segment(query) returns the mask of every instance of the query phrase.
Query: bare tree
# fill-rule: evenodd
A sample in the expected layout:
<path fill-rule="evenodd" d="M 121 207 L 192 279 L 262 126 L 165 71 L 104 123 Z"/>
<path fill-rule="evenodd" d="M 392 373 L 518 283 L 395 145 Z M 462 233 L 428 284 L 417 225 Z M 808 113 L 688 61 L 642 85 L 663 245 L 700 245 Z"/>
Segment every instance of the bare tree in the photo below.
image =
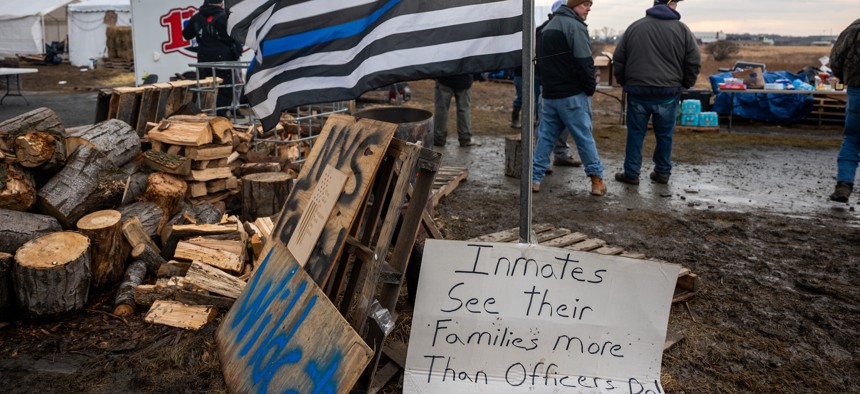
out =
<path fill-rule="evenodd" d="M 705 47 L 705 51 L 713 56 L 715 61 L 720 61 L 728 59 L 732 56 L 738 53 L 740 50 L 739 46 L 734 42 L 726 40 L 720 40 L 710 43 Z"/>

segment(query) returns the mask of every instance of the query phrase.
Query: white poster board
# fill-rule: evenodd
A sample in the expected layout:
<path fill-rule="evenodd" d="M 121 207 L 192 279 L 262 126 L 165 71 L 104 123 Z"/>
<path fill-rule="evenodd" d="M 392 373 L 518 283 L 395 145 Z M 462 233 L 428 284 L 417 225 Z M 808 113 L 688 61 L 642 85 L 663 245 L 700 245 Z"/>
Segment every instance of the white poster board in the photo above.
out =
<path fill-rule="evenodd" d="M 182 29 L 191 17 L 204 2 L 201 0 L 131 0 L 133 45 L 134 49 L 135 75 L 136 84 L 140 85 L 146 75 L 158 75 L 158 82 L 168 82 L 170 77 L 177 73 L 181 73 L 194 70 L 187 65 L 197 62 L 196 53 L 190 50 L 192 43 L 182 38 Z M 252 51 L 246 49 L 241 59 L 248 61 L 253 57 Z"/>
<path fill-rule="evenodd" d="M 542 393 L 559 392 L 663 393 L 660 378 L 661 358 L 674 288 L 681 266 L 524 244 L 490 243 L 426 240 L 409 345 L 404 385 L 405 393 Z"/>

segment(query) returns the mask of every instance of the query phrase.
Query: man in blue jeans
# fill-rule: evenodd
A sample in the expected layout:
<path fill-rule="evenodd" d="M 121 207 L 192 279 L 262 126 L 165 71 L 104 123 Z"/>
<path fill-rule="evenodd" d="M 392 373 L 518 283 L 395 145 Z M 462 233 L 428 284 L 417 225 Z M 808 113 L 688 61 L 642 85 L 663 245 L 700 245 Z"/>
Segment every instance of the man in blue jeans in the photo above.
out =
<path fill-rule="evenodd" d="M 580 157 L 584 165 L 586 174 L 591 180 L 591 194 L 595 196 L 603 196 L 606 192 L 603 176 L 604 167 L 600 161 L 592 131 L 591 97 L 597 89 L 590 40 L 585 22 L 592 5 L 590 0 L 568 0 L 566 4 L 560 7 L 542 31 L 538 48 L 537 59 L 542 91 L 541 117 L 533 163 L 532 192 L 539 192 L 541 182 L 550 164 L 549 157 L 554 144 L 566 127 L 573 137 Z"/>
<path fill-rule="evenodd" d="M 646 10 L 646 15 L 629 26 L 615 50 L 613 58 L 614 75 L 627 95 L 627 129 L 626 152 L 623 172 L 615 173 L 615 180 L 625 183 L 638 186 L 642 157 L 642 151 L 648 123 L 651 118 L 656 140 L 656 147 L 653 155 L 654 169 L 650 175 L 651 180 L 660 184 L 668 183 L 672 169 L 671 154 L 677 108 L 682 90 L 694 86 L 701 67 L 700 54 L 695 38 L 688 27 L 680 21 L 681 16 L 676 10 L 678 0 L 655 0 L 653 7 Z"/>
<path fill-rule="evenodd" d="M 830 197 L 832 201 L 847 203 L 852 191 L 858 165 L 860 161 L 860 18 L 842 32 L 834 45 L 830 56 L 833 75 L 838 78 L 847 88 L 848 103 L 847 104 L 843 143 L 837 159 L 837 182 L 834 192 Z"/>

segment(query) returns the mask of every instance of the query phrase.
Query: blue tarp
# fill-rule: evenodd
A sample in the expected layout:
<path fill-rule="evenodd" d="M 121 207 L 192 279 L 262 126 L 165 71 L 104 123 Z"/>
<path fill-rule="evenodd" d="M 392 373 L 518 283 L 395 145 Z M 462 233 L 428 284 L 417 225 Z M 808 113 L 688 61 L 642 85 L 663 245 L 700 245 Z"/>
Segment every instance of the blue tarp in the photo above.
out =
<path fill-rule="evenodd" d="M 734 110 L 733 114 L 742 117 L 765 122 L 786 123 L 798 121 L 807 117 L 812 109 L 814 101 L 812 95 L 784 94 L 734 94 L 734 103 L 730 103 L 731 97 L 730 93 L 724 92 L 717 93 L 719 84 L 726 78 L 732 77 L 732 73 L 721 73 L 709 77 L 712 89 L 716 95 L 713 107 L 713 111 L 723 115 L 729 114 L 730 108 Z M 799 80 L 807 82 L 807 76 L 803 74 L 794 74 L 783 71 L 776 72 L 764 72 L 765 83 L 774 83 L 777 79 Z"/>

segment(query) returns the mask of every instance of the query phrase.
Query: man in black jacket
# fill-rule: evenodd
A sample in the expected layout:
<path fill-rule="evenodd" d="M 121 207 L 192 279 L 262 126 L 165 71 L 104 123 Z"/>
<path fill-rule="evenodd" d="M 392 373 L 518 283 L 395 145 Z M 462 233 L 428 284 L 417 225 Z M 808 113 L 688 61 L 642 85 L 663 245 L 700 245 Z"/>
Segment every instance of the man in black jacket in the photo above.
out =
<path fill-rule="evenodd" d="M 649 177 L 656 183 L 667 184 L 672 170 L 671 154 L 677 107 L 682 90 L 694 86 L 701 67 L 699 50 L 695 39 L 689 28 L 680 21 L 680 15 L 676 10 L 678 0 L 654 0 L 654 6 L 646 11 L 646 15 L 629 26 L 615 50 L 613 58 L 614 75 L 627 94 L 627 138 L 624 171 L 615 174 L 616 181 L 638 186 L 641 165 L 643 144 L 649 119 L 652 120 L 656 143 L 653 159 L 655 166 Z"/>
<path fill-rule="evenodd" d="M 585 22 L 592 5 L 590 0 L 567 0 L 566 5 L 562 5 L 542 31 L 538 48 L 537 61 L 542 89 L 541 117 L 533 163 L 532 189 L 534 193 L 540 191 L 540 184 L 550 164 L 549 157 L 554 144 L 566 127 L 574 140 L 586 174 L 591 180 L 591 195 L 602 196 L 607 192 L 603 180 L 603 166 L 600 160 L 592 133 L 591 97 L 597 88 L 590 39 Z"/>
<path fill-rule="evenodd" d="M 183 29 L 183 37 L 187 40 L 196 39 L 197 47 L 197 58 L 199 62 L 221 62 L 238 60 L 242 51 L 242 45 L 227 34 L 227 14 L 224 8 L 223 0 L 204 0 L 204 4 L 200 8 L 191 18 Z M 220 87 L 216 98 L 217 115 L 224 116 L 233 104 L 233 89 L 229 87 Z M 222 79 L 222 85 L 232 85 L 234 80 L 233 69 L 216 69 L 216 76 Z M 212 76 L 212 67 L 200 67 L 200 77 Z"/>
<path fill-rule="evenodd" d="M 832 49 L 830 58 L 833 74 L 847 86 L 848 103 L 847 104 L 843 143 L 837 159 L 837 182 L 834 192 L 829 198 L 834 201 L 847 203 L 852 191 L 860 157 L 860 18 L 854 22 L 840 34 Z"/>

